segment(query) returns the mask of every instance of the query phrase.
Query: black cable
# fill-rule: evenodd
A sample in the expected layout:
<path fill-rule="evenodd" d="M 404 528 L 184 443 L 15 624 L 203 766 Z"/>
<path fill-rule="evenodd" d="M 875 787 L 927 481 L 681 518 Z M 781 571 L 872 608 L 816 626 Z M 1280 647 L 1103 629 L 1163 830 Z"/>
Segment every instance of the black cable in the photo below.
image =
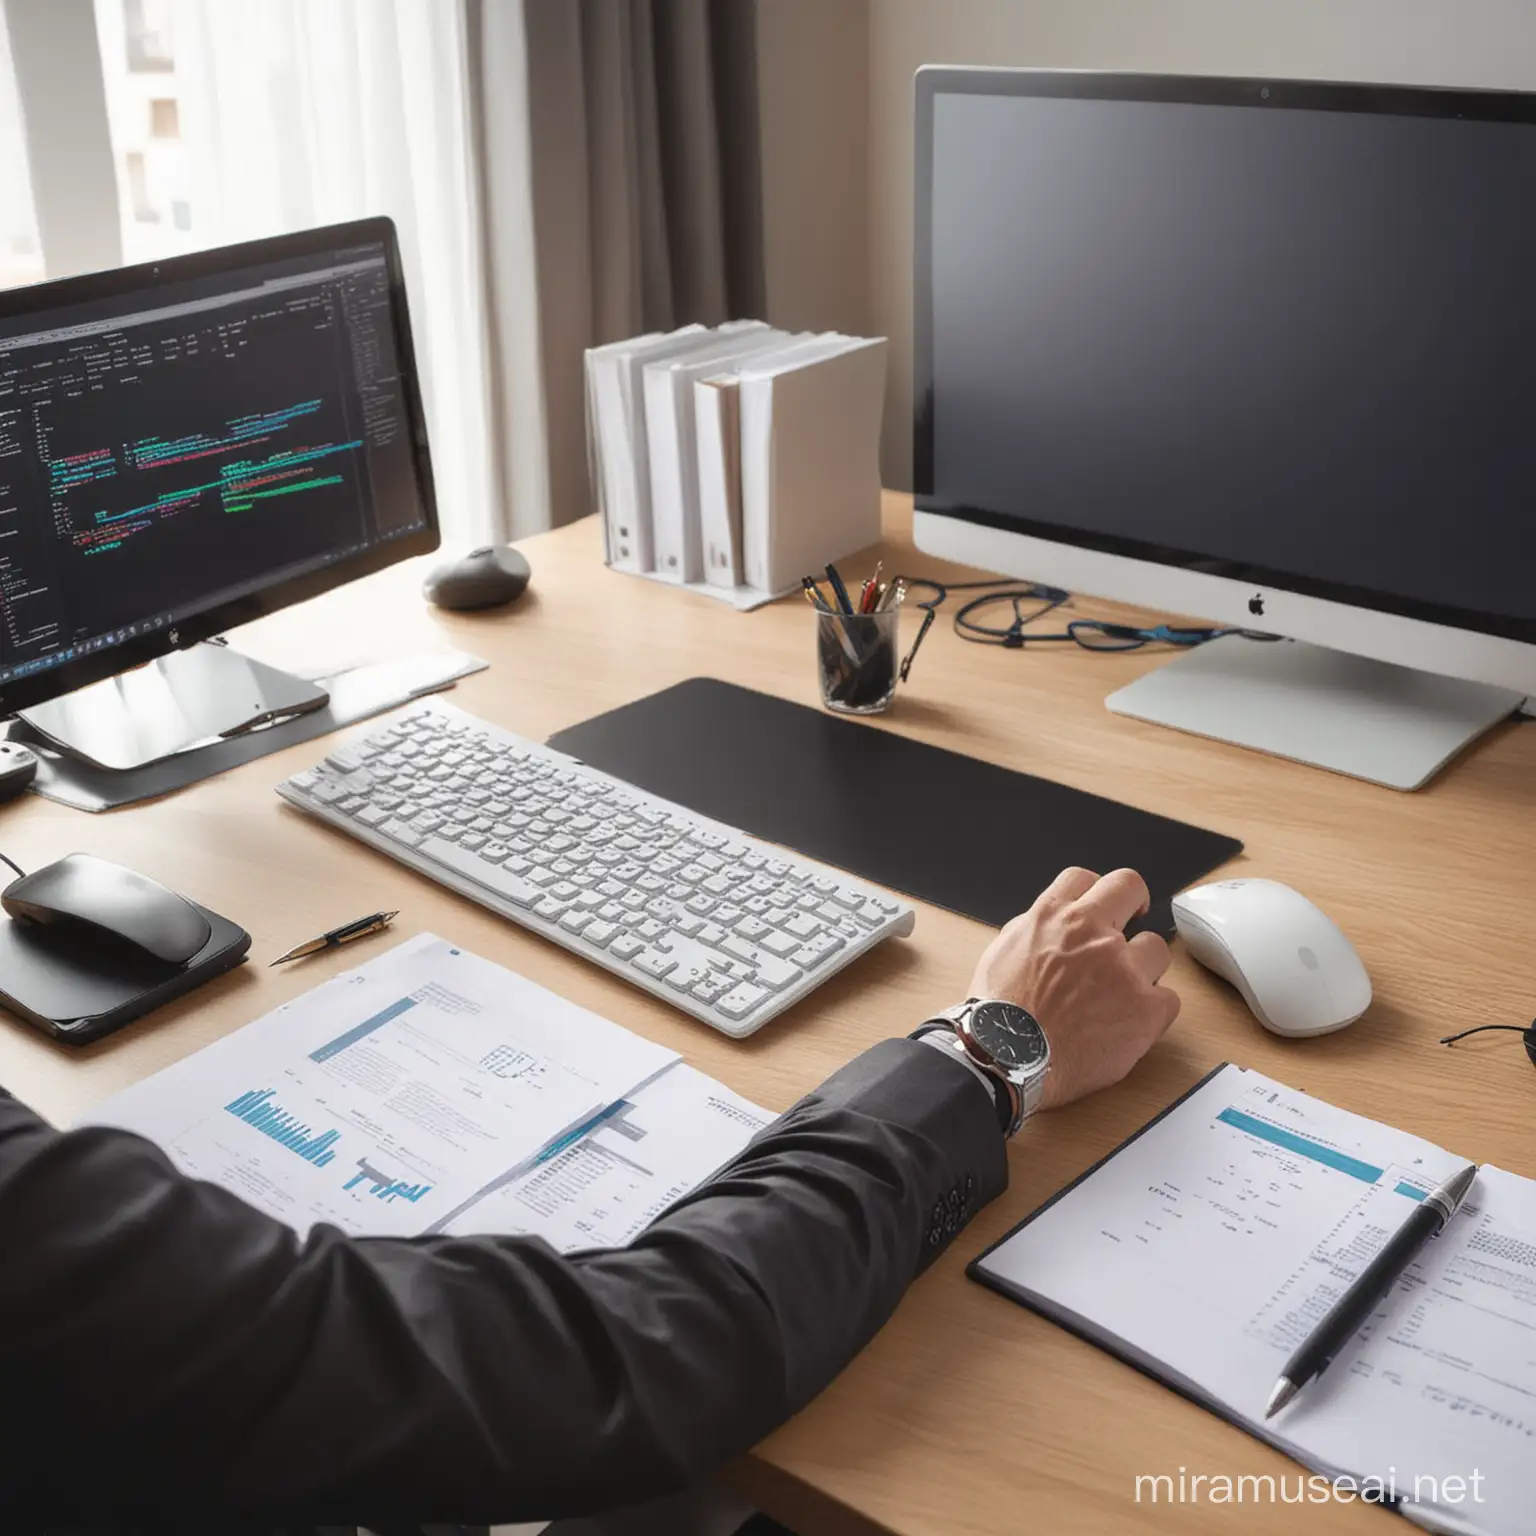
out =
<path fill-rule="evenodd" d="M 1471 1028 L 1441 1039 L 1439 1043 L 1448 1045 L 1474 1034 L 1491 1030 L 1507 1030 L 1523 1034 L 1527 1033 L 1527 1027 L 1496 1024 L 1490 1024 Z"/>
<path fill-rule="evenodd" d="M 16 874 L 19 878 L 25 878 L 25 871 L 20 868 L 11 858 L 2 852 L 0 852 L 0 861 L 10 867 Z"/>
<path fill-rule="evenodd" d="M 1071 595 L 1061 589 L 1040 584 L 986 593 L 963 604 L 954 614 L 953 625 L 955 632 L 968 641 L 1017 649 L 1024 645 L 1026 626 L 1066 603 Z M 1013 620 L 1005 629 L 979 623 L 971 616 L 976 612 L 1001 603 L 1011 604 Z M 1039 604 L 1026 614 L 1020 606 L 1027 601 Z"/>

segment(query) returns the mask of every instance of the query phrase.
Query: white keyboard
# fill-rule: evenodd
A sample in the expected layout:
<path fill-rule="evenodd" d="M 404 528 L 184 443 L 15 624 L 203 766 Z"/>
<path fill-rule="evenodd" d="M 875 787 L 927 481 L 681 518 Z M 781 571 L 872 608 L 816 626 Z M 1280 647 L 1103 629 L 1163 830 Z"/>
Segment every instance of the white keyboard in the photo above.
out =
<path fill-rule="evenodd" d="M 637 789 L 564 754 L 512 734 L 438 700 L 411 706 L 277 787 L 281 797 L 466 896 L 617 974 L 733 1037 L 747 1036 L 884 938 L 911 933 L 914 911 L 891 895 Z"/>

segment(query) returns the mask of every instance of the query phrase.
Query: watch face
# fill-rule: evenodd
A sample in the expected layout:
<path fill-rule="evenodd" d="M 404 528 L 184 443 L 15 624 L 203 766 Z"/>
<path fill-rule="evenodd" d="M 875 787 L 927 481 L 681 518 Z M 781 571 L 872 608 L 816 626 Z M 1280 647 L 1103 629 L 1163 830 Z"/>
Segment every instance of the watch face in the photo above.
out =
<path fill-rule="evenodd" d="M 970 1015 L 969 1028 L 976 1042 L 1005 1070 L 1029 1070 L 1044 1064 L 1048 1054 L 1047 1040 L 1039 1025 L 1028 1012 L 1012 1004 L 993 1001 L 979 1004 Z"/>

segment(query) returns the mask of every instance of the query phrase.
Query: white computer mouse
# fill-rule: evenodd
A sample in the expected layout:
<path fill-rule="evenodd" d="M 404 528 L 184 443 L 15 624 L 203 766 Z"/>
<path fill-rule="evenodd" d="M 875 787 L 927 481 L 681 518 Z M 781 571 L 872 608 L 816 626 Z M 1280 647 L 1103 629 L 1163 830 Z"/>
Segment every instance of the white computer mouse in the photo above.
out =
<path fill-rule="evenodd" d="M 1338 1030 L 1354 1022 L 1367 1010 L 1373 996 L 1369 976 L 1351 944 L 1337 926 L 1307 898 L 1281 883 L 1265 879 L 1230 879 L 1195 887 L 1172 897 L 1172 909 L 1176 930 L 1199 962 L 1234 985 L 1262 1026 L 1283 1037 L 1308 1037 Z"/>

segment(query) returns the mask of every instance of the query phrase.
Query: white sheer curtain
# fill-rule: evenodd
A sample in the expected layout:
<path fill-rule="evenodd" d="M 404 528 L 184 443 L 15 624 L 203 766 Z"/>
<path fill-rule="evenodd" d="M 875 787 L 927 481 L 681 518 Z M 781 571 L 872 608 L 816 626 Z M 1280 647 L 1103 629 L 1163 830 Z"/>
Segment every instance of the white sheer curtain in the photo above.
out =
<path fill-rule="evenodd" d="M 387 213 L 399 229 L 444 537 L 453 543 L 503 536 L 511 527 L 492 409 L 493 332 L 467 32 L 467 0 L 175 0 L 172 16 L 184 114 L 181 126 L 200 234 L 221 243 L 358 217 Z"/>
<path fill-rule="evenodd" d="M 0 288 L 39 281 L 44 275 L 16 81 L 4 9 L 0 6 Z"/>

